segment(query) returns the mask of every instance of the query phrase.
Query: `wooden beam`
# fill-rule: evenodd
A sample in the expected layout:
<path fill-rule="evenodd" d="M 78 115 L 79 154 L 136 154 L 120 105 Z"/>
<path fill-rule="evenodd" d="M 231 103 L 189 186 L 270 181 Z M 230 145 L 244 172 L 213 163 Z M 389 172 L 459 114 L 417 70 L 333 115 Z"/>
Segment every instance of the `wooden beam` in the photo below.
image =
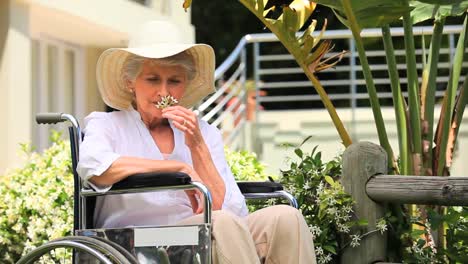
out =
<path fill-rule="evenodd" d="M 410 204 L 445 205 L 468 206 L 468 177 L 456 177 L 452 176 L 448 177 L 436 176 L 406 176 L 384 175 L 378 175 L 370 178 L 366 185 L 366 191 L 368 196 L 375 201 L 380 202 L 387 202 L 405 204 Z"/>

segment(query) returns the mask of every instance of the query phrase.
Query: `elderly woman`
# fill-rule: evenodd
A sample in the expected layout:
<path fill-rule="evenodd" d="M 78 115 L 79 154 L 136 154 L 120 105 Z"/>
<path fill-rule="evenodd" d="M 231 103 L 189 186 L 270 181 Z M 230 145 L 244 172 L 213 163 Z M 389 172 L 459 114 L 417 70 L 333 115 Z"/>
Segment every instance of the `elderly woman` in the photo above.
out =
<path fill-rule="evenodd" d="M 314 249 L 312 236 L 300 212 L 290 206 L 273 206 L 248 215 L 244 198 L 237 186 L 225 159 L 221 135 L 217 128 L 198 118 L 196 113 L 190 109 L 203 98 L 214 91 L 214 52 L 210 46 L 202 44 L 181 44 L 181 34 L 175 26 L 166 22 L 154 21 L 144 25 L 132 38 L 127 49 L 109 49 L 102 54 L 97 64 L 97 79 L 100 92 L 105 104 L 121 111 L 109 113 L 94 112 L 86 118 L 85 137 L 81 146 L 78 172 L 85 182 L 96 190 L 104 192 L 117 182 L 133 174 L 148 172 L 184 172 L 191 176 L 192 180 L 204 183 L 212 194 L 213 206 L 213 259 L 215 263 L 315 263 Z M 195 191 L 162 191 L 158 192 L 98 197 L 94 218 L 95 227 L 109 228 L 150 225 L 161 225 L 196 222 L 203 208 Z"/>

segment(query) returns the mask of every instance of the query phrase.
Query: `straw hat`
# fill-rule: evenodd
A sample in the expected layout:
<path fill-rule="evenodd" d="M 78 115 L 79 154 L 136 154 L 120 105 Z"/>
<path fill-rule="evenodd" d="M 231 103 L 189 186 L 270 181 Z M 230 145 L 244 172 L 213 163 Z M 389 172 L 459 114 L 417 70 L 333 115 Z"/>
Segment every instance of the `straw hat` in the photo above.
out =
<path fill-rule="evenodd" d="M 122 76 L 123 65 L 127 57 L 132 54 L 148 58 L 165 58 L 179 53 L 185 51 L 193 57 L 195 69 L 195 74 L 194 79 L 190 81 L 183 96 L 180 101 L 180 105 L 189 108 L 193 107 L 197 103 L 205 97 L 215 91 L 214 82 L 215 57 L 213 49 L 209 45 L 201 44 L 192 44 L 184 43 L 180 29 L 173 24 L 167 21 L 152 21 L 145 24 L 131 36 L 129 43 L 128 48 L 110 48 L 102 53 L 97 63 L 97 71 L 96 69 L 98 87 L 102 98 L 107 105 L 120 110 L 128 109 L 131 105 L 132 95 L 124 83 Z"/>

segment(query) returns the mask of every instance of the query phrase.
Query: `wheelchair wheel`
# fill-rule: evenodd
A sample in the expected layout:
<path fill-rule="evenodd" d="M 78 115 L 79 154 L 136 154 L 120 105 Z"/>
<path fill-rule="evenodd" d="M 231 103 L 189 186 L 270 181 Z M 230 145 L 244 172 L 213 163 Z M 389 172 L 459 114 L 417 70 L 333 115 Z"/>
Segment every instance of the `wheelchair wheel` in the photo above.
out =
<path fill-rule="evenodd" d="M 131 260 L 128 260 L 125 256 L 112 246 L 107 243 L 90 237 L 70 236 L 51 241 L 33 250 L 19 260 L 16 264 L 45 263 L 86 263 L 125 264 L 131 264 L 136 263 Z"/>
<path fill-rule="evenodd" d="M 100 241 L 106 244 L 111 246 L 118 251 L 132 264 L 139 264 L 139 263 L 135 257 L 129 252 L 121 246 L 118 244 L 110 240 L 107 240 L 101 237 L 92 237 L 92 238 Z M 77 239 L 81 239 L 84 237 L 82 236 L 76 236 Z M 86 237 L 85 237 L 83 238 L 88 238 Z"/>

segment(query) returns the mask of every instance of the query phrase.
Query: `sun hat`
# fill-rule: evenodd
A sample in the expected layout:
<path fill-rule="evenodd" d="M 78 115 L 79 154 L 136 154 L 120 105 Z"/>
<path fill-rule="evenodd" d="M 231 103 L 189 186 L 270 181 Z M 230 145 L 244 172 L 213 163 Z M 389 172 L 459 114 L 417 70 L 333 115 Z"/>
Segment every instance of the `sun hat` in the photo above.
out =
<path fill-rule="evenodd" d="M 215 59 L 214 51 L 211 46 L 204 44 L 192 44 L 184 42 L 182 33 L 176 25 L 168 21 L 151 21 L 143 24 L 141 28 L 133 33 L 130 38 L 128 48 L 111 48 L 104 51 L 98 59 L 96 72 L 98 88 L 104 102 L 111 107 L 120 110 L 124 110 L 130 107 L 132 99 L 132 95 L 126 86 L 122 77 L 122 70 L 127 57 L 131 54 L 143 57 L 156 59 L 168 57 L 179 53 L 185 51 L 193 58 L 195 71 L 195 77 L 188 83 L 185 93 L 178 104 L 188 108 L 191 108 L 209 94 L 215 92 L 214 81 Z"/>

